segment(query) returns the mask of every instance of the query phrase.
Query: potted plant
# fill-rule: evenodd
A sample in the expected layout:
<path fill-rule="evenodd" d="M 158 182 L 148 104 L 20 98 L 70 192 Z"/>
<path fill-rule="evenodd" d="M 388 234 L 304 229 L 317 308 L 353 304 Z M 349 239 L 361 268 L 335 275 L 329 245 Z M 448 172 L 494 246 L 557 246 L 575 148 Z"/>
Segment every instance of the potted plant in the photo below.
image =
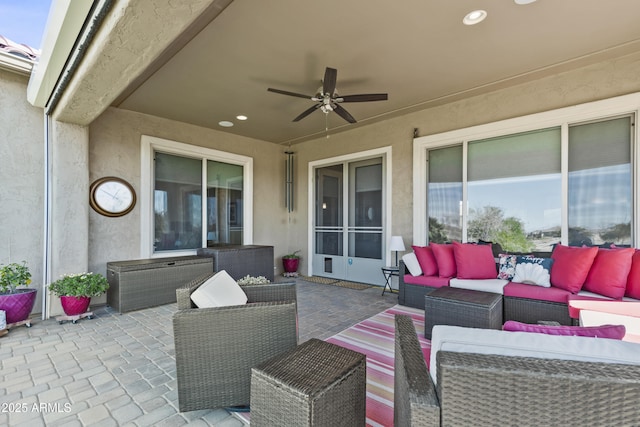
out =
<path fill-rule="evenodd" d="M 297 250 L 292 253 L 284 255 L 282 258 L 285 275 L 288 273 L 297 273 L 300 256 L 296 254 L 301 251 Z"/>
<path fill-rule="evenodd" d="M 108 281 L 103 275 L 95 273 L 80 273 L 78 274 L 70 274 L 64 275 L 59 279 L 49 285 L 50 291 L 60 297 L 61 304 L 64 311 L 68 316 L 77 316 L 87 311 L 92 296 L 101 296 L 109 287 Z"/>
<path fill-rule="evenodd" d="M 31 282 L 31 275 L 25 261 L 21 263 L 12 263 L 0 266 L 0 310 L 6 311 L 6 319 L 7 327 L 16 324 L 26 323 L 27 327 L 31 326 L 28 318 L 34 306 L 37 290 L 27 288 Z"/>

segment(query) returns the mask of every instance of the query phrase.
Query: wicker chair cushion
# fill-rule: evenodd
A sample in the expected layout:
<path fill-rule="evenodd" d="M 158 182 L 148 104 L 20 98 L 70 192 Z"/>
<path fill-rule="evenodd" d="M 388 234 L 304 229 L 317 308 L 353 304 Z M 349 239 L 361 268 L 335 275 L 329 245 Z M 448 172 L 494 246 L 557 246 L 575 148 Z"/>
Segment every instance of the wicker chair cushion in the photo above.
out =
<path fill-rule="evenodd" d="M 409 272 L 412 276 L 419 276 L 423 274 L 423 270 L 421 268 L 420 264 L 416 255 L 416 253 L 412 252 L 402 256 L 402 259 Z"/>
<path fill-rule="evenodd" d="M 621 340 L 626 335 L 626 329 L 624 325 L 619 324 L 615 325 L 611 324 L 605 324 L 598 326 L 585 327 L 577 326 L 558 326 L 535 324 L 528 324 L 515 321 L 507 321 L 503 326 L 503 331 L 539 333 L 551 335 L 570 336 L 578 336 L 602 338 Z"/>
<path fill-rule="evenodd" d="M 229 306 L 242 305 L 246 304 L 248 300 L 247 295 L 232 277 L 224 270 L 217 273 L 210 278 L 191 294 L 191 299 L 196 306 L 200 308 Z"/>
<path fill-rule="evenodd" d="M 630 342 L 606 339 L 592 339 L 587 337 L 571 336 L 559 336 L 518 332 L 512 332 L 488 329 L 468 328 L 444 325 L 435 325 L 432 330 L 432 334 L 430 362 L 430 373 L 434 382 L 437 382 L 436 355 L 439 351 L 530 357 L 537 358 L 616 363 L 634 365 L 640 365 L 640 344 Z"/>

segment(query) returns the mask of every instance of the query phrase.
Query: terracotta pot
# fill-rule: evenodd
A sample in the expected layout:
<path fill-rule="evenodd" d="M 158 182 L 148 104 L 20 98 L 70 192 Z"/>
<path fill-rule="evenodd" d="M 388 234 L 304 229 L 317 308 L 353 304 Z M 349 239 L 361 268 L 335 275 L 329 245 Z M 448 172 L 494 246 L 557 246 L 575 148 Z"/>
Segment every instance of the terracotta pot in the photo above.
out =
<path fill-rule="evenodd" d="M 14 293 L 0 295 L 0 310 L 6 311 L 6 323 L 9 324 L 20 322 L 28 319 L 34 305 L 37 293 L 37 289 L 19 289 Z"/>
<path fill-rule="evenodd" d="M 60 299 L 62 307 L 66 315 L 70 316 L 74 316 L 79 315 L 86 312 L 89 306 L 92 297 L 90 297 L 61 296 Z"/>
<path fill-rule="evenodd" d="M 297 272 L 298 268 L 299 260 L 298 258 L 284 258 L 282 259 L 283 263 L 283 267 L 285 272 L 288 273 L 293 273 Z"/>

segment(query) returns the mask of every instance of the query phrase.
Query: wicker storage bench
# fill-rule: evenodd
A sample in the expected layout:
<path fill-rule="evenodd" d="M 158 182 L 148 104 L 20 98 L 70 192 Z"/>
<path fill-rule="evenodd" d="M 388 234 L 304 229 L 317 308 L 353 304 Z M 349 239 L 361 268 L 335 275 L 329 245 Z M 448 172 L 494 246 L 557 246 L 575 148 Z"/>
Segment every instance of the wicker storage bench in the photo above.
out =
<path fill-rule="evenodd" d="M 217 272 L 225 269 L 229 275 L 236 280 L 240 279 L 248 275 L 256 277 L 263 276 L 272 281 L 274 280 L 274 250 L 273 246 L 248 245 L 223 245 L 219 246 L 198 249 L 197 254 L 199 256 L 213 258 L 213 270 Z"/>
<path fill-rule="evenodd" d="M 251 392 L 251 425 L 259 427 L 286 426 L 339 426 L 352 427 L 365 425 L 366 379 L 366 358 L 363 354 L 317 339 L 311 339 L 296 348 L 259 365 L 252 369 Z"/>
<path fill-rule="evenodd" d="M 425 296 L 425 337 L 431 339 L 431 328 L 437 324 L 494 329 L 502 329 L 502 295 L 488 292 L 446 287 L 441 287 Z"/>
<path fill-rule="evenodd" d="M 107 263 L 107 278 L 110 286 L 107 292 L 107 303 L 120 313 L 176 302 L 176 289 L 193 279 L 204 274 L 213 273 L 213 264 L 211 259 L 194 256 L 146 259 L 112 262 Z"/>

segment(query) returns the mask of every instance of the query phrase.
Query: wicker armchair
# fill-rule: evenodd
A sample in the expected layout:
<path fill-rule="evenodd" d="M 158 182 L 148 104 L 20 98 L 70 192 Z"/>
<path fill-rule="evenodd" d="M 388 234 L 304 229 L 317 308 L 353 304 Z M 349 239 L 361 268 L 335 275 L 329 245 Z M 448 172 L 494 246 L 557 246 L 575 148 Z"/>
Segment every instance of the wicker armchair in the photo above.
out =
<path fill-rule="evenodd" d="M 578 426 L 640 426 L 640 407 L 636 404 L 640 399 L 640 366 L 509 356 L 486 355 L 440 351 L 437 355 L 437 388 L 433 383 L 426 367 L 412 321 L 408 316 L 396 316 L 395 388 L 394 392 L 395 426 L 509 425 L 526 426 L 574 425 Z"/>
<path fill-rule="evenodd" d="M 242 287 L 248 298 L 248 305 L 213 308 L 195 308 L 190 299 L 191 293 L 212 276 L 209 274 L 198 278 L 176 290 L 178 310 L 173 317 L 179 408 L 181 412 L 222 407 L 249 405 L 250 396 L 251 368 L 297 345 L 296 283 L 284 283 L 264 285 L 251 285 Z"/>

